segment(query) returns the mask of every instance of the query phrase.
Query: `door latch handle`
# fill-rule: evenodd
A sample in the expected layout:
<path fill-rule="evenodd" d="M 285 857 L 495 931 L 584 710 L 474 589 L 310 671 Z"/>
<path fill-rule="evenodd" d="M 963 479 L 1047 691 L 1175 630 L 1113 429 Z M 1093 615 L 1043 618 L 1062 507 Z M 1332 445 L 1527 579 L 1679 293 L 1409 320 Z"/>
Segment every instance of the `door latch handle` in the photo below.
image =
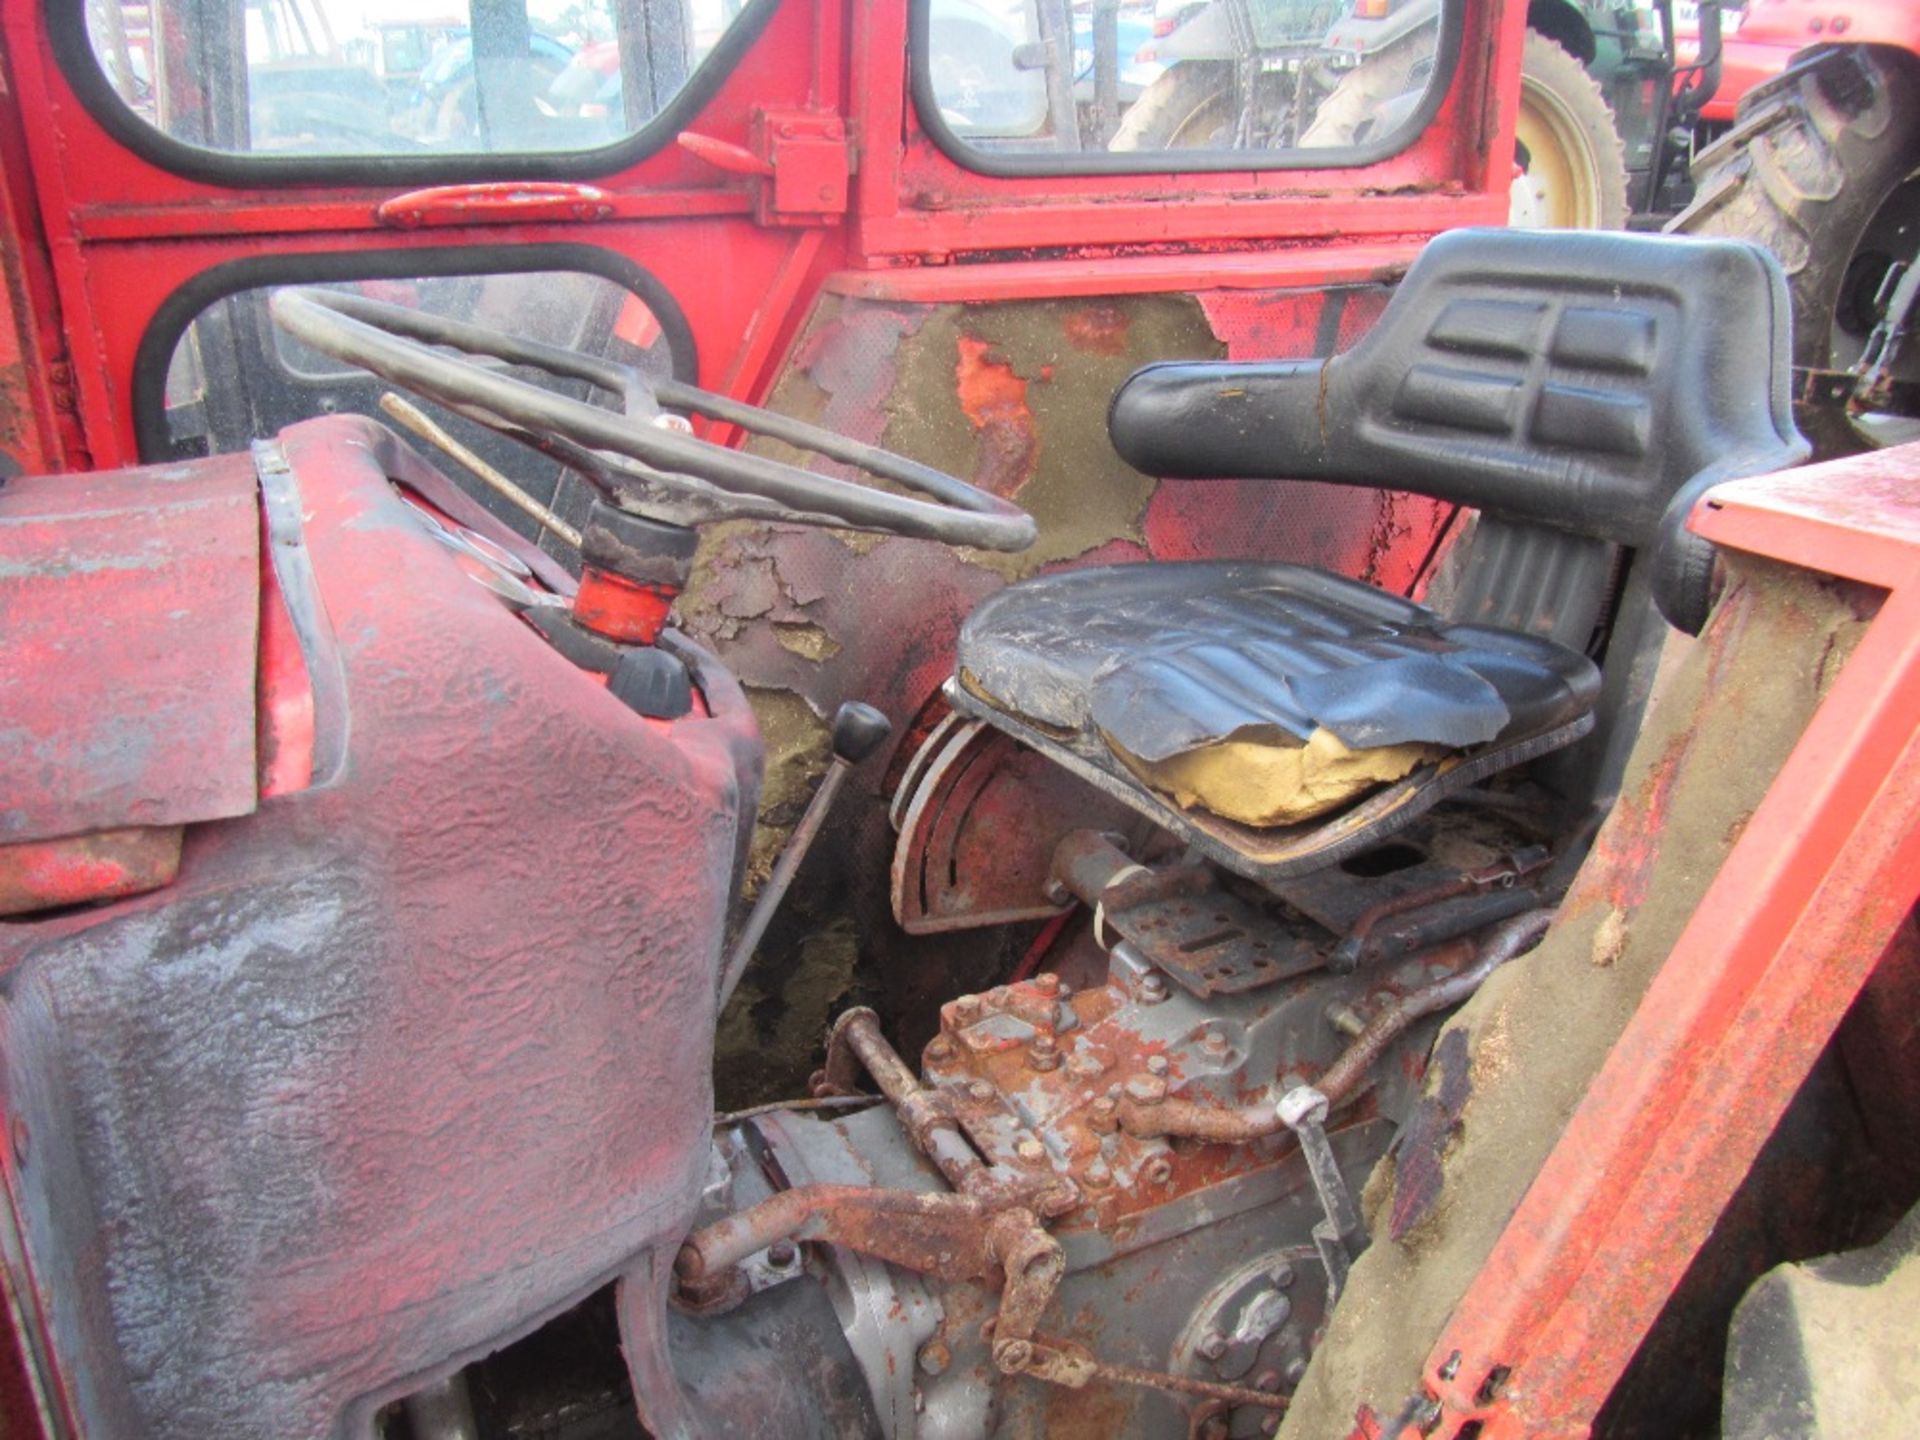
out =
<path fill-rule="evenodd" d="M 410 229 L 452 225 L 598 221 L 612 218 L 615 212 L 612 195 L 598 187 L 570 182 L 489 182 L 434 186 L 404 193 L 382 202 L 375 211 L 378 223 L 389 228 Z"/>

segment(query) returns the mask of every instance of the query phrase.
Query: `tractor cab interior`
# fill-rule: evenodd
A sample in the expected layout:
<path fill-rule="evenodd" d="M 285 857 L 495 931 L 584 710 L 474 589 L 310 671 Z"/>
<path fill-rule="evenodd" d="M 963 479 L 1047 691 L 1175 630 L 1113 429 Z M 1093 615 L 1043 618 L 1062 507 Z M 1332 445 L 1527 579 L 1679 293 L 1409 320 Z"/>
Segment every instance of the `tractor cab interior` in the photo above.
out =
<path fill-rule="evenodd" d="M 1796 466 L 1788 295 L 1776 260 L 1737 241 L 1509 229 L 1530 6 L 1503 0 L 1361 5 L 1111 0 L 485 0 L 391 17 L 339 0 L 1 0 L 0 606 L 0 1432 L 25 1394 L 46 1440 L 690 1440 L 735 1433 L 827 1440 L 1497 1436 L 1582 1430 L 1617 1389 L 1645 1415 L 1717 1415 L 1721 1373 L 1651 1327 L 1719 1280 L 1705 1248 L 1727 1196 L 1679 1216 L 1580 1190 L 1656 1122 L 1599 1082 L 1629 1024 L 1736 1015 L 1764 986 L 1641 1003 L 1655 988 L 1747 974 L 1664 962 L 1758 907 L 1708 889 L 1836 686 L 1868 687 L 1853 647 L 1890 653 L 1896 586 L 1773 561 L 1754 508 L 1703 518 L 1708 489 Z M 1552 1385 L 1504 1340 L 1428 1353 L 1470 1323 L 1517 1332 L 1608 1268 L 1554 1269 L 1602 1226 L 1640 1224 L 1613 1326 L 1555 1325 Z M 1787 1105 L 1786 1080 L 1737 1137 L 1660 1131 L 1676 1168 L 1752 1162 Z M 1777 1025 L 1748 1027 L 1688 1074 L 1745 1105 Z M 1485 1260 L 1550 1163 L 1582 1226 L 1525 1211 L 1523 1263 Z M 1634 1050 L 1631 1083 L 1694 1059 L 1691 1031 Z M 1818 1174 L 1854 1132 L 1832 1125 L 1788 1157 Z"/>

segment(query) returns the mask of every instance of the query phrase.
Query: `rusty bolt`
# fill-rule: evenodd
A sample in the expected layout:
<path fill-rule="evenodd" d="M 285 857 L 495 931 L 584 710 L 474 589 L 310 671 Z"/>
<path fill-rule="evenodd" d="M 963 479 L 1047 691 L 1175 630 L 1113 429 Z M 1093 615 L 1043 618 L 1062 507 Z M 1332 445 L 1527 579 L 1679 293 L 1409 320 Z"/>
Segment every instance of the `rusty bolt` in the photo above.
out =
<path fill-rule="evenodd" d="M 1033 977 L 1032 984 L 1034 989 L 1040 994 L 1047 997 L 1054 997 L 1060 989 L 1060 982 L 1056 975 L 1049 973 L 1042 973 Z"/>
<path fill-rule="evenodd" d="M 1271 1268 L 1268 1272 L 1268 1280 L 1277 1287 L 1282 1289 L 1289 1288 L 1295 1279 L 1295 1272 L 1293 1267 L 1289 1262 L 1281 1261 Z"/>
<path fill-rule="evenodd" d="M 1337 1031 L 1348 1036 L 1357 1036 L 1365 1027 L 1366 1019 L 1356 1007 L 1344 1001 L 1329 1002 L 1324 1013 L 1327 1021 Z"/>
<path fill-rule="evenodd" d="M 997 1343 L 993 1348 L 993 1358 L 997 1368 L 1004 1374 L 1015 1374 L 1025 1369 L 1032 1358 L 1032 1345 L 1026 1341 L 1014 1339 Z"/>
<path fill-rule="evenodd" d="M 1019 1159 L 1028 1163 L 1036 1163 L 1045 1159 L 1046 1151 L 1041 1141 L 1032 1137 L 1026 1137 L 1016 1143 L 1015 1152 Z"/>
<path fill-rule="evenodd" d="M 797 1247 L 791 1239 L 780 1239 L 769 1245 L 766 1253 L 769 1264 L 774 1268 L 784 1270 L 794 1264 L 798 1257 Z"/>
<path fill-rule="evenodd" d="M 1094 1101 L 1091 1107 L 1089 1122 L 1092 1129 L 1099 1133 L 1105 1134 L 1112 1133 L 1117 1127 L 1116 1111 L 1117 1103 L 1109 1097 L 1103 1096 Z"/>
<path fill-rule="evenodd" d="M 1296 1357 L 1287 1363 L 1284 1374 L 1285 1382 L 1289 1389 L 1296 1388 L 1303 1379 L 1308 1367 L 1308 1361 L 1302 1357 Z"/>
<path fill-rule="evenodd" d="M 962 996 L 951 1003 L 955 1021 L 961 1025 L 972 1024 L 979 1016 L 981 1007 L 978 997 L 970 996 Z"/>
<path fill-rule="evenodd" d="M 994 1099 L 994 1090 L 991 1084 L 984 1080 L 974 1080 L 967 1087 L 968 1097 L 977 1102 L 984 1103 Z"/>
<path fill-rule="evenodd" d="M 1283 1415 L 1278 1411 L 1272 1411 L 1259 1418 L 1258 1427 L 1261 1434 L 1270 1435 L 1276 1434 Z"/>
<path fill-rule="evenodd" d="M 1170 1182 L 1172 1175 L 1172 1164 L 1166 1156 L 1157 1156 L 1148 1161 L 1144 1169 L 1145 1176 L 1150 1183 L 1160 1185 Z"/>
<path fill-rule="evenodd" d="M 1282 1377 L 1279 1371 L 1269 1369 L 1260 1373 L 1254 1383 L 1255 1388 L 1270 1392 L 1278 1391 L 1282 1384 Z"/>
<path fill-rule="evenodd" d="M 1052 1071 L 1060 1066 L 1061 1058 L 1057 1043 L 1053 1036 L 1044 1033 L 1037 1036 L 1029 1047 L 1028 1058 L 1034 1069 L 1042 1071 Z"/>
<path fill-rule="evenodd" d="M 1063 882 L 1056 878 L 1049 878 L 1043 886 L 1042 893 L 1048 903 L 1057 906 L 1064 906 L 1072 900 L 1072 895 Z"/>
<path fill-rule="evenodd" d="M 1087 1184 L 1096 1188 L 1103 1188 L 1112 1182 L 1112 1173 L 1110 1168 L 1103 1160 L 1095 1159 L 1085 1168 L 1084 1177 Z"/>
<path fill-rule="evenodd" d="M 917 1363 L 920 1370 L 928 1376 L 937 1376 L 943 1374 L 951 1364 L 952 1356 L 950 1348 L 943 1339 L 934 1338 L 921 1347 L 917 1356 Z"/>
<path fill-rule="evenodd" d="M 1063 1178 L 1041 1189 L 1035 1195 L 1033 1204 L 1038 1213 L 1047 1218 L 1053 1218 L 1065 1214 L 1081 1204 L 1081 1197 L 1077 1186 L 1070 1180 Z"/>
<path fill-rule="evenodd" d="M 1146 1068 L 1150 1075 L 1164 1077 L 1170 1069 L 1170 1065 L 1166 1055 L 1159 1053 L 1147 1056 Z"/>
<path fill-rule="evenodd" d="M 1228 1347 L 1228 1341 L 1225 1335 L 1216 1330 L 1207 1333 L 1199 1342 L 1198 1352 L 1209 1361 L 1217 1361 L 1224 1356 Z"/>
<path fill-rule="evenodd" d="M 1225 1056 L 1230 1048 L 1227 1038 L 1220 1030 L 1210 1029 L 1201 1037 L 1201 1048 L 1209 1057 L 1218 1058 Z"/>
<path fill-rule="evenodd" d="M 952 1042 L 943 1036 L 937 1036 L 926 1046 L 925 1059 L 930 1063 L 943 1063 L 950 1060 L 954 1053 Z"/>
<path fill-rule="evenodd" d="M 1164 1079 L 1154 1075 L 1134 1076 L 1126 1082 L 1126 1095 L 1138 1103 L 1149 1105 L 1157 1104 L 1165 1100 L 1167 1093 L 1167 1085 Z"/>
<path fill-rule="evenodd" d="M 1091 1050 L 1077 1050 L 1068 1061 L 1068 1070 L 1075 1076 L 1081 1078 L 1095 1078 L 1104 1071 L 1105 1065 Z"/>
<path fill-rule="evenodd" d="M 1138 984 L 1138 1000 L 1144 1004 L 1156 1004 L 1165 1000 L 1168 995 L 1167 983 L 1164 977 L 1157 973 L 1149 973 L 1141 978 Z"/>

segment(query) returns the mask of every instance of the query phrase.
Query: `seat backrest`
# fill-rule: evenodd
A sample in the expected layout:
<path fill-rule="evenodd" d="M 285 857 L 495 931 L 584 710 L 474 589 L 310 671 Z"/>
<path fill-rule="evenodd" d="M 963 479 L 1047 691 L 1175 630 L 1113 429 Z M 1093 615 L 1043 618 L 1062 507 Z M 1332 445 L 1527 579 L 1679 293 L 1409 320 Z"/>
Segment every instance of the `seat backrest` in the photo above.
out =
<path fill-rule="evenodd" d="M 1695 498 L 1713 483 L 1795 464 L 1809 453 L 1791 420 L 1789 302 L 1779 266 L 1764 249 L 1740 242 L 1618 233 L 1473 229 L 1440 235 L 1416 259 L 1376 326 L 1350 350 L 1325 361 L 1156 364 L 1138 371 L 1116 392 L 1109 418 L 1113 444 L 1130 464 L 1161 477 L 1314 479 L 1408 490 L 1477 508 L 1489 516 L 1639 550 L 1654 547 L 1653 591 L 1672 620 L 1693 629 L 1703 617 L 1706 566 L 1684 522 Z"/>

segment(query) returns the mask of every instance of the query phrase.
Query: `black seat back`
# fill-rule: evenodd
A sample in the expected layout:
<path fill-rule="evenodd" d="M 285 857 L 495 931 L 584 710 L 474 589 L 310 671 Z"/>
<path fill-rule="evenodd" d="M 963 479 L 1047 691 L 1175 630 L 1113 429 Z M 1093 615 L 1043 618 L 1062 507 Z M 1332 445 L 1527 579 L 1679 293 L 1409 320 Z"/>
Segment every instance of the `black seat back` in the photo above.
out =
<path fill-rule="evenodd" d="M 1701 545 L 1683 526 L 1695 498 L 1714 482 L 1795 464 L 1809 452 L 1790 419 L 1789 301 L 1778 265 L 1764 249 L 1743 243 L 1620 233 L 1459 230 L 1436 238 L 1415 261 L 1377 325 L 1351 350 L 1326 361 L 1158 364 L 1137 372 L 1116 394 L 1109 415 L 1113 442 L 1130 464 L 1159 477 L 1314 479 L 1408 490 L 1476 508 L 1499 524 L 1507 544 L 1514 524 L 1584 539 L 1561 552 L 1592 557 L 1594 541 L 1651 553 L 1653 590 L 1671 620 L 1693 630 L 1704 617 L 1706 571 Z"/>
<path fill-rule="evenodd" d="M 1763 248 L 1737 242 L 1618 233 L 1458 230 L 1434 239 L 1414 262 L 1376 326 L 1350 350 L 1325 361 L 1157 364 L 1140 370 L 1115 394 L 1108 421 L 1115 446 L 1129 463 L 1159 477 L 1311 479 L 1412 491 L 1479 510 L 1470 542 L 1455 548 L 1428 597 L 1455 620 L 1532 631 L 1605 659 L 1595 732 L 1536 773 L 1592 818 L 1609 806 L 1644 708 L 1667 620 L 1692 633 L 1704 623 L 1710 597 L 1712 549 L 1684 526 L 1698 496 L 1719 481 L 1789 467 L 1810 453 L 1790 418 L 1790 304 L 1779 265 Z"/>

